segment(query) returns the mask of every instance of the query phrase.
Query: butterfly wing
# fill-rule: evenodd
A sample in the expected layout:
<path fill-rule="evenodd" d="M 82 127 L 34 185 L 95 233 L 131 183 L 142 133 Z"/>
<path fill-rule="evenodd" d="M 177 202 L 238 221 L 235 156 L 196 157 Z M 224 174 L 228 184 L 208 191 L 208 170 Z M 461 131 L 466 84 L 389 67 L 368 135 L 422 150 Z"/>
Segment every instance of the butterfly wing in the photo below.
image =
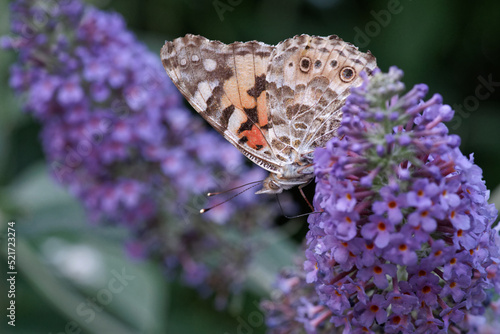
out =
<path fill-rule="evenodd" d="M 350 87 L 360 85 L 362 81 L 359 75 L 363 70 L 370 74 L 376 67 L 375 57 L 369 53 L 362 53 L 353 45 L 343 41 L 336 36 L 322 37 L 299 35 L 279 43 L 273 51 L 267 73 L 267 89 L 269 97 L 268 106 L 270 110 L 270 139 L 276 154 L 280 160 L 311 153 L 317 146 L 322 146 L 335 135 L 340 123 L 342 115 L 341 108 L 344 104 L 349 92 Z M 290 153 L 296 150 L 296 154 Z"/>
<path fill-rule="evenodd" d="M 270 144 L 269 135 L 268 113 L 265 94 L 266 72 L 270 57 L 274 47 L 260 42 L 253 41 L 244 43 L 238 42 L 227 45 L 217 41 L 212 41 L 200 36 L 188 34 L 184 37 L 166 43 L 162 48 L 161 57 L 165 70 L 174 83 L 198 113 L 229 141 L 255 163 L 271 172 L 279 170 L 280 165 Z"/>

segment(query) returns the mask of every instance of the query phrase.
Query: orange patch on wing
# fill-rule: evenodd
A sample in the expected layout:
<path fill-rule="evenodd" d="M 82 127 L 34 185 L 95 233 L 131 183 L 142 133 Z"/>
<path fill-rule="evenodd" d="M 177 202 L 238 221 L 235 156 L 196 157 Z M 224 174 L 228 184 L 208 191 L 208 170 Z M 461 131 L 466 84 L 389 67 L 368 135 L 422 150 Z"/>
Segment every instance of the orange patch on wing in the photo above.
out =
<path fill-rule="evenodd" d="M 263 90 L 257 98 L 256 100 L 256 104 L 258 120 L 258 124 L 261 128 L 268 124 L 268 116 L 266 90 Z M 255 55 L 253 60 L 254 62 L 254 73 L 255 77 L 264 77 L 264 81 L 266 75 L 269 58 Z M 266 131 L 265 129 L 261 131 Z"/>
<path fill-rule="evenodd" d="M 255 99 L 249 96 L 245 93 L 243 94 L 245 95 L 241 95 L 241 101 L 242 107 L 249 109 L 255 107 Z"/>
<path fill-rule="evenodd" d="M 239 96 L 239 103 L 235 107 L 239 107 L 240 102 L 242 108 L 255 108 L 255 99 L 248 95 L 247 92 L 250 89 L 255 85 L 255 78 L 253 57 L 252 53 L 244 56 L 237 56 L 234 58 L 235 72 L 237 84 L 237 88 Z"/>
<path fill-rule="evenodd" d="M 245 144 L 256 150 L 259 150 L 267 146 L 267 143 L 260 129 L 255 125 L 253 125 L 251 129 L 252 130 L 247 130 L 242 132 L 241 134 L 241 138 L 245 137 L 249 140 Z"/>
<path fill-rule="evenodd" d="M 240 96 L 239 98 L 238 84 L 235 76 L 232 76 L 232 77 L 226 80 L 223 84 L 223 89 L 227 98 L 230 102 L 230 104 L 234 104 L 236 108 L 241 109 Z"/>
<path fill-rule="evenodd" d="M 257 108 L 258 124 L 261 128 L 268 124 L 268 117 L 266 100 L 266 96 L 265 91 L 257 98 Z"/>

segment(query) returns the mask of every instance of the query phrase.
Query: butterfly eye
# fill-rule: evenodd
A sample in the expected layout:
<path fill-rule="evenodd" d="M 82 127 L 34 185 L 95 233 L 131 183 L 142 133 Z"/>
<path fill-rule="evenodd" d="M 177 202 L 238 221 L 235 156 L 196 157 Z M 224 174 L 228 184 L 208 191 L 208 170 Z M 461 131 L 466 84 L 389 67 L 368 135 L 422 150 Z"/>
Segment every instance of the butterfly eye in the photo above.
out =
<path fill-rule="evenodd" d="M 279 190 L 281 188 L 276 182 L 272 181 L 269 182 L 269 187 L 274 190 Z"/>
<path fill-rule="evenodd" d="M 354 79 L 356 74 L 355 70 L 351 67 L 347 66 L 342 69 L 340 73 L 340 79 L 345 82 L 349 82 L 353 80 Z"/>
<path fill-rule="evenodd" d="M 307 73 L 309 71 L 311 63 L 310 58 L 306 57 L 302 57 L 300 61 L 300 67 L 301 71 Z"/>

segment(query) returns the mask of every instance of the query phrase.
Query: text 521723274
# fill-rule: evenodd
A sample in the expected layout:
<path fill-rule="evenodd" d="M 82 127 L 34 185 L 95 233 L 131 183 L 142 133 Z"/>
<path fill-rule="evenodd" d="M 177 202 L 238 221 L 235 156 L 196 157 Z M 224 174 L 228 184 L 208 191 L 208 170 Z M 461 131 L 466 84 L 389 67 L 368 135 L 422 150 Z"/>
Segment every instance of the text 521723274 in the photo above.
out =
<path fill-rule="evenodd" d="M 16 268 L 16 248 L 15 222 L 10 220 L 7 224 L 8 225 L 7 230 L 7 276 L 8 288 L 7 295 L 9 302 L 7 310 L 8 325 L 15 326 L 15 307 L 16 277 L 17 273 Z"/>

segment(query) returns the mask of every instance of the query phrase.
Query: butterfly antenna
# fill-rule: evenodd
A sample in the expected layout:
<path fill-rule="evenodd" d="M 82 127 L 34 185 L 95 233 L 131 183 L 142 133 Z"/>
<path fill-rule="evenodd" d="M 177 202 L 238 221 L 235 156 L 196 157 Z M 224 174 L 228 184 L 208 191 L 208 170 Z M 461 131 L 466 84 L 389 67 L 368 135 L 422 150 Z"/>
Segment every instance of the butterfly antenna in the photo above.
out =
<path fill-rule="evenodd" d="M 229 189 L 219 192 L 209 192 L 208 191 L 207 196 L 210 197 L 217 195 L 222 194 L 239 189 L 240 188 L 248 186 L 248 185 L 261 183 L 264 181 L 262 180 L 258 180 L 260 181 L 255 181 L 251 182 Z M 251 189 L 249 188 L 245 190 L 244 191 Z"/>
<path fill-rule="evenodd" d="M 255 187 L 261 183 L 263 182 L 261 181 L 256 181 L 248 183 L 242 186 L 239 186 L 229 190 L 218 193 L 214 193 L 216 194 L 220 194 L 246 186 L 250 184 L 254 184 L 227 199 L 215 205 L 208 208 L 205 208 L 200 210 L 200 214 L 202 214 L 225 203 L 233 199 L 243 193 Z"/>

